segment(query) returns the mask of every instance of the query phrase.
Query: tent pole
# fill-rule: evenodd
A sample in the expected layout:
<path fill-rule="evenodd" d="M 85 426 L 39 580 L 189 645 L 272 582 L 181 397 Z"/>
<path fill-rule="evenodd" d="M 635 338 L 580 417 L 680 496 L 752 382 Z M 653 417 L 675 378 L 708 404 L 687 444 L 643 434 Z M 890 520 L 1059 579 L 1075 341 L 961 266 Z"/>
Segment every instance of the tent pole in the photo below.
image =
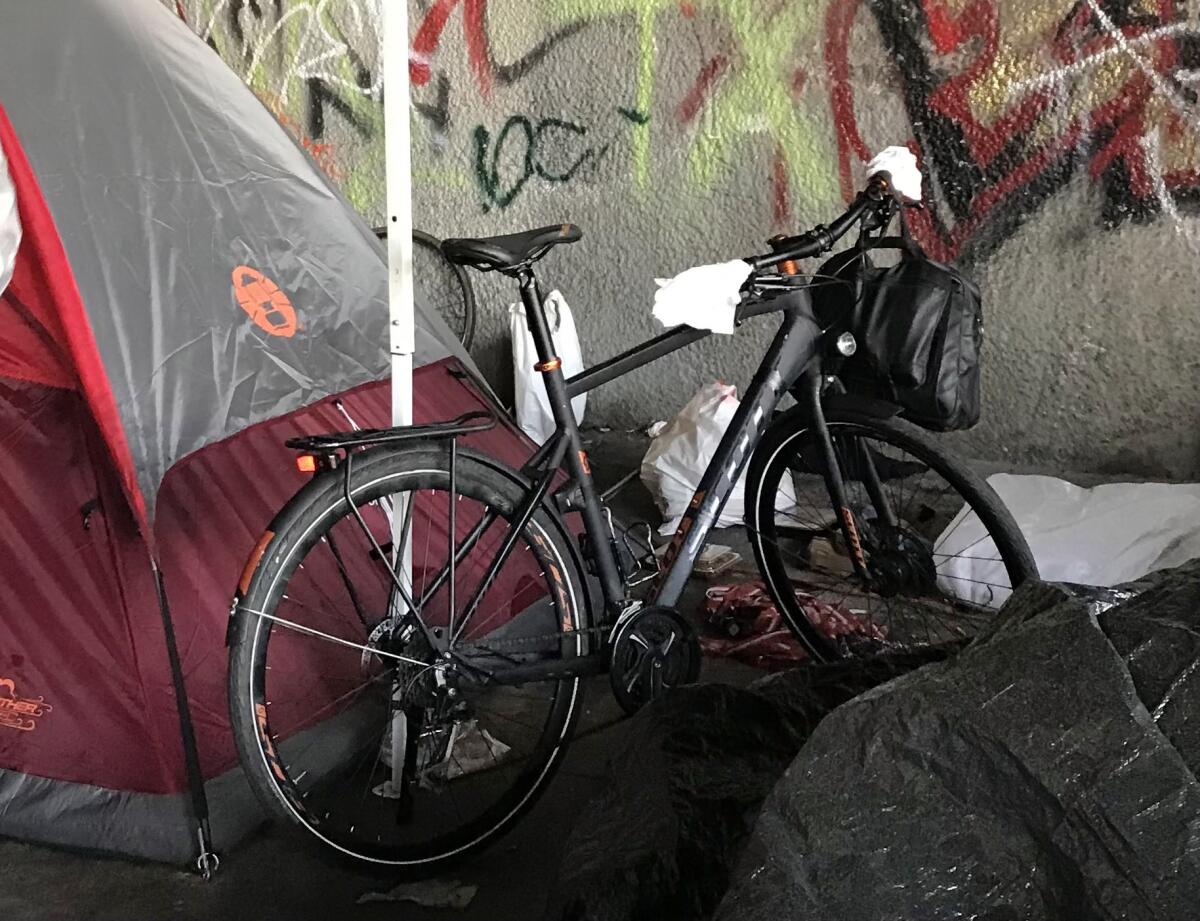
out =
<path fill-rule="evenodd" d="M 388 216 L 388 256 L 392 418 L 392 426 L 413 425 L 413 358 L 415 350 L 415 312 L 413 286 L 413 237 L 408 13 L 408 0 L 389 0 L 382 5 L 384 35 L 383 56 L 385 85 L 384 94 L 386 204 Z M 402 582 L 411 587 L 411 543 L 402 539 L 405 529 L 405 509 L 396 508 L 391 518 L 393 547 L 401 548 L 400 558 L 393 560 Z"/>
<path fill-rule="evenodd" d="M 191 797 L 199 852 L 196 865 L 205 879 L 209 879 L 219 866 L 219 858 L 213 849 L 207 800 L 190 709 L 162 572 L 153 556 L 151 561 L 162 619 L 180 726 L 186 773 Z"/>
<path fill-rule="evenodd" d="M 385 94 L 384 98 L 386 193 L 389 232 L 387 237 L 389 280 L 390 344 L 392 368 L 392 424 L 398 426 L 412 424 L 412 375 L 415 346 L 415 318 L 412 271 L 413 235 L 410 135 L 410 108 L 408 12 L 406 0 L 390 0 L 383 5 Z"/>

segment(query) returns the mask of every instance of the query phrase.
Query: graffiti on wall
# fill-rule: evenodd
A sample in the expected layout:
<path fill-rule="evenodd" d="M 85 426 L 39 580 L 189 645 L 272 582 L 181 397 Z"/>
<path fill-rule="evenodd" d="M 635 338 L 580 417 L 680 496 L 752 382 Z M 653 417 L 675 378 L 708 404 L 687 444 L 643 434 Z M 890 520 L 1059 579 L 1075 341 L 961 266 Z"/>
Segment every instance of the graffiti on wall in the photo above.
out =
<path fill-rule="evenodd" d="M 705 196 L 733 176 L 755 175 L 776 226 L 789 227 L 795 200 L 832 201 L 851 194 L 872 147 L 904 140 L 918 153 L 927 174 L 929 208 L 914 219 L 920 240 L 939 257 L 986 257 L 1068 182 L 1087 181 L 1099 191 L 1098 227 L 1165 219 L 1191 234 L 1193 209 L 1200 198 L 1200 3 L 1185 0 L 654 0 L 418 0 L 411 5 L 416 180 L 471 189 L 482 211 L 503 210 L 526 195 L 568 194 L 576 183 L 618 183 L 617 194 L 649 196 L 661 180 L 685 182 L 696 196 Z M 381 0 L 166 0 L 246 80 L 364 212 L 383 207 Z M 573 64 L 584 54 L 605 54 L 614 34 L 630 46 L 601 86 L 572 83 Z M 897 110 L 900 119 L 879 116 L 885 106 Z"/>
<path fill-rule="evenodd" d="M 382 33 L 380 27 L 380 0 L 164 0 L 247 83 L 361 210 L 370 211 L 383 197 Z"/>
<path fill-rule="evenodd" d="M 879 103 L 858 93 L 849 78 L 848 50 L 857 20 L 873 18 L 894 67 L 912 134 L 911 143 L 922 159 L 934 206 L 916 219 L 922 243 L 944 259 L 965 254 L 983 256 L 1000 244 L 1050 197 L 1077 176 L 1086 176 L 1102 193 L 1101 226 L 1114 227 L 1125 221 L 1143 222 L 1164 214 L 1186 232 L 1193 226 L 1181 215 L 1195 203 L 1200 186 L 1197 155 L 1198 110 L 1195 86 L 1200 75 L 1200 29 L 1196 8 L 1169 0 L 1043 0 L 1037 3 L 1003 3 L 998 0 L 875 0 L 869 4 L 848 0 L 831 6 L 827 20 L 827 49 L 831 100 L 837 128 L 843 194 L 851 187 L 852 163 L 871 153 L 857 130 L 858 110 Z"/>

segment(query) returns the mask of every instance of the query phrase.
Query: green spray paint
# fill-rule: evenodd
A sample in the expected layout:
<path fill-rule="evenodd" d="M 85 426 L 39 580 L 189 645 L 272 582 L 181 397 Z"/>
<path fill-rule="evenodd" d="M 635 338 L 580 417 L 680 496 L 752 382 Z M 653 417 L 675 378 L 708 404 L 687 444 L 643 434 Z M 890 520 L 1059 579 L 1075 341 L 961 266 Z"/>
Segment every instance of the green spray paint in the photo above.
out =
<path fill-rule="evenodd" d="M 635 106 L 633 110 L 623 110 L 622 114 L 636 112 L 644 121 L 633 118 L 635 126 L 632 137 L 633 175 L 636 188 L 644 191 L 650 187 L 651 129 L 649 122 L 653 99 L 655 76 L 655 27 L 658 15 L 665 10 L 678 8 L 678 0 L 562 0 L 551 4 L 551 10 L 560 21 L 569 22 L 631 14 L 636 14 L 638 27 L 638 66 L 635 87 Z"/>
<path fill-rule="evenodd" d="M 535 123 L 530 117 L 517 114 L 508 118 L 493 140 L 489 131 L 481 124 L 473 131 L 474 163 L 477 183 L 484 197 L 484 211 L 495 207 L 504 210 L 517 198 L 528 182 L 536 176 L 549 184 L 569 183 L 584 167 L 598 162 L 609 150 L 608 143 L 596 148 L 587 143 L 588 129 L 582 125 L 554 117 L 542 118 Z M 504 177 L 504 154 L 514 143 L 519 163 L 515 177 Z M 546 162 L 563 149 L 573 156 L 567 164 L 555 167 Z"/>
<path fill-rule="evenodd" d="M 782 151 L 793 183 L 818 201 L 836 197 L 835 172 L 836 154 L 820 127 L 801 111 L 792 93 L 791 65 L 797 44 L 804 39 L 817 43 L 824 4 L 812 2 L 778 4 L 774 17 L 764 20 L 761 3 L 754 0 L 725 0 L 720 4 L 740 49 L 738 68 L 731 78 L 718 86 L 689 153 L 689 175 L 703 188 L 710 189 L 717 175 L 727 168 L 736 150 L 751 136 L 766 135 Z"/>
<path fill-rule="evenodd" d="M 822 0 L 792 0 L 772 5 L 756 0 L 698 0 L 692 4 L 700 14 L 719 13 L 727 20 L 739 49 L 734 74 L 718 84 L 689 150 L 689 177 L 706 191 L 711 188 L 716 177 L 727 169 L 737 149 L 751 136 L 766 135 L 772 142 L 770 146 L 782 150 L 792 182 L 816 199 L 835 195 L 835 151 L 821 128 L 801 112 L 791 92 L 790 62 L 797 45 L 805 39 L 817 43 L 826 5 Z M 634 14 L 637 23 L 638 63 L 635 85 L 636 112 L 646 115 L 647 123 L 636 126 L 633 136 L 633 176 L 636 189 L 647 190 L 650 180 L 651 126 L 648 122 L 653 103 L 656 51 L 655 29 L 661 13 L 678 11 L 680 0 L 561 0 L 550 4 L 547 14 L 565 22 Z"/>

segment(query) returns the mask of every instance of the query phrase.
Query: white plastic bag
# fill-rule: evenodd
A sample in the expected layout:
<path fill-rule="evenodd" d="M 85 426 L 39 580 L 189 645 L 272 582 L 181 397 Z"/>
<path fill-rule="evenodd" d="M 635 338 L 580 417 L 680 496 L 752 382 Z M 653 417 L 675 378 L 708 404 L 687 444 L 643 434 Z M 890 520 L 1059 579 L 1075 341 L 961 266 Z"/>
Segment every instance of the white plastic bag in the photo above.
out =
<path fill-rule="evenodd" d="M 1029 544 L 1043 579 L 1106 587 L 1137 579 L 1156 570 L 1173 567 L 1200 556 L 1200 484 L 1127 483 L 1106 484 L 1087 489 L 1054 477 L 996 474 L 987 479 L 1013 515 Z M 976 603 L 999 607 L 1011 592 L 993 586 L 1009 581 L 995 548 L 978 518 L 964 507 L 937 540 L 937 553 L 946 555 L 938 566 L 939 586 L 948 593 Z"/>
<path fill-rule="evenodd" d="M 906 199 L 918 203 L 922 197 L 922 179 L 915 156 L 907 147 L 891 146 L 878 153 L 866 166 L 866 173 L 869 178 L 880 172 L 889 172 L 892 188 Z"/>
<path fill-rule="evenodd" d="M 703 388 L 653 440 L 642 462 L 641 479 L 653 496 L 665 519 L 659 532 L 664 535 L 673 534 L 739 405 L 736 387 L 717 381 Z M 744 519 L 745 470 L 743 470 L 718 519 L 716 527 L 740 525 Z M 775 507 L 783 509 L 795 504 L 796 500 L 791 482 L 784 479 Z"/>
<path fill-rule="evenodd" d="M 517 303 L 510 306 L 510 318 L 515 386 L 516 416 L 520 428 L 536 442 L 542 444 L 554 433 L 555 425 L 542 374 L 533 369 L 539 361 L 532 336 L 527 326 L 523 304 Z M 556 290 L 547 295 L 544 303 L 557 354 L 561 361 L 563 374 L 569 377 L 584 371 L 584 365 L 577 331 L 570 309 L 560 292 Z M 586 401 L 586 393 L 571 400 L 577 423 L 582 422 Z"/>

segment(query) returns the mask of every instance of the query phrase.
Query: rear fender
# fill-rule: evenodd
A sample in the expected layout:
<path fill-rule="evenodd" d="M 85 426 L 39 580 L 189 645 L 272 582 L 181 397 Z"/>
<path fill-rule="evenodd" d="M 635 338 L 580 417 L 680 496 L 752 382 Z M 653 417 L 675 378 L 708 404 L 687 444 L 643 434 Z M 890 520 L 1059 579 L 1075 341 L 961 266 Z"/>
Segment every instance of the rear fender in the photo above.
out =
<path fill-rule="evenodd" d="M 589 627 L 594 626 L 599 622 L 594 618 L 595 604 L 593 598 L 594 590 L 581 555 L 578 541 L 567 526 L 565 521 L 553 502 L 548 500 L 542 502 L 542 508 L 562 539 L 562 543 L 568 550 L 571 565 L 577 577 L 576 584 L 581 585 L 584 608 L 584 626 Z M 508 479 L 525 491 L 531 491 L 535 485 L 520 472 L 493 458 L 476 454 L 474 459 Z"/>

